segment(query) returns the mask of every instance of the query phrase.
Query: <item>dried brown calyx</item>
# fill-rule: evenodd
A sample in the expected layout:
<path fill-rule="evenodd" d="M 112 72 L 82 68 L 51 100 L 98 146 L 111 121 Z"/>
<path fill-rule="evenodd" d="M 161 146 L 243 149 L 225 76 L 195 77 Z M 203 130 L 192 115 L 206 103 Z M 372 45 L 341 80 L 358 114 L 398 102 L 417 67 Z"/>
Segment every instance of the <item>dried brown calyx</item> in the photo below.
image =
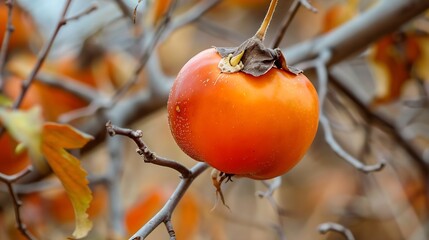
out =
<path fill-rule="evenodd" d="M 260 27 L 254 36 L 247 40 L 237 47 L 216 47 L 217 52 L 221 55 L 222 59 L 218 65 L 221 71 L 225 73 L 232 73 L 240 71 L 256 77 L 266 74 L 271 68 L 275 67 L 294 74 L 297 75 L 303 72 L 302 71 L 293 67 L 287 65 L 284 56 L 279 48 L 273 49 L 265 47 L 263 41 L 275 10 L 278 0 L 271 0 L 270 6 L 264 19 Z"/>
<path fill-rule="evenodd" d="M 217 52 L 221 55 L 222 59 L 219 66 L 222 72 L 231 73 L 240 71 L 257 77 L 263 75 L 268 72 L 271 68 L 275 67 L 292 73 L 296 75 L 302 73 L 302 70 L 289 66 L 286 63 L 285 57 L 279 48 L 273 49 L 265 47 L 261 39 L 255 36 L 247 40 L 237 47 L 216 47 Z"/>

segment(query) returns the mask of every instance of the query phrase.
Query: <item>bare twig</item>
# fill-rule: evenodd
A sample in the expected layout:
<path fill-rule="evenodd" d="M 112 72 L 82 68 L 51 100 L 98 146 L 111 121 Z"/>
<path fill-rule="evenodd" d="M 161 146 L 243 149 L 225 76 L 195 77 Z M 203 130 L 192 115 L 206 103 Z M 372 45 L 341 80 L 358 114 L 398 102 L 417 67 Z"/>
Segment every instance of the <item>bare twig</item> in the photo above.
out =
<path fill-rule="evenodd" d="M 184 26 L 196 20 L 206 12 L 217 4 L 220 0 L 207 0 L 201 2 L 191 9 L 184 13 L 179 16 L 175 17 L 172 21 L 171 17 L 175 8 L 176 1 L 171 3 L 167 12 L 162 20 L 159 24 L 152 36 L 146 45 L 143 53 L 139 60 L 139 65 L 137 66 L 131 79 L 118 90 L 113 97 L 112 104 L 117 103 L 120 98 L 124 96 L 131 87 L 138 81 L 140 73 L 144 68 L 151 54 L 156 47 L 158 42 L 162 41 L 168 36 L 175 30 Z"/>
<path fill-rule="evenodd" d="M 183 165 L 175 161 L 163 158 L 150 151 L 146 145 L 141 139 L 143 135 L 142 130 L 135 130 L 118 127 L 114 125 L 109 121 L 106 125 L 106 129 L 110 136 L 119 135 L 126 136 L 132 139 L 136 144 L 138 146 L 137 153 L 143 156 L 145 162 L 174 169 L 180 173 L 183 178 L 187 178 L 191 175 L 191 171 Z"/>
<path fill-rule="evenodd" d="M 64 18 L 67 12 L 71 3 L 71 0 L 68 0 L 65 4 L 64 8 L 62 12 L 61 18 L 56 27 L 51 37 L 40 52 L 36 63 L 30 74 L 26 80 L 22 82 L 21 90 L 20 94 L 16 100 L 13 105 L 13 109 L 18 109 L 20 106 L 28 90 L 34 79 L 44 62 L 61 28 L 69 21 L 75 20 L 86 14 L 92 12 L 94 7 L 92 7 L 88 10 L 82 13 L 70 18 Z M 20 214 L 20 207 L 22 203 L 19 200 L 16 192 L 13 187 L 13 183 L 18 180 L 32 171 L 32 167 L 28 165 L 28 167 L 17 174 L 10 176 L 5 175 L 0 173 L 0 181 L 6 183 L 9 193 L 12 197 L 15 211 L 15 215 L 17 224 L 20 231 L 23 235 L 29 239 L 36 239 L 31 234 L 26 228 L 21 219 Z M 0 131 L 0 135 L 4 133 L 5 128 L 1 126 Z"/>
<path fill-rule="evenodd" d="M 73 16 L 66 18 L 62 20 L 64 25 L 68 23 L 69 22 L 77 20 L 82 17 L 89 14 L 94 11 L 97 10 L 98 6 L 96 4 L 92 4 L 91 6 L 79 13 Z"/>
<path fill-rule="evenodd" d="M 29 88 L 44 62 L 57 36 L 62 27 L 69 21 L 75 20 L 95 10 L 96 7 L 94 5 L 85 11 L 75 16 L 65 18 L 72 0 L 67 0 L 67 1 L 62 12 L 60 21 L 57 24 L 52 35 L 39 53 L 37 61 L 35 65 L 30 74 L 22 84 L 21 88 L 21 92 L 17 99 L 14 103 L 13 108 L 18 109 L 22 102 Z"/>
<path fill-rule="evenodd" d="M 119 99 L 125 95 L 131 87 L 135 85 L 139 78 L 141 72 L 146 65 L 151 54 L 154 50 L 167 26 L 170 24 L 172 14 L 174 9 L 175 9 L 176 1 L 174 0 L 169 6 L 167 13 L 163 18 L 161 22 L 156 29 L 153 35 L 148 42 L 147 46 L 145 46 L 144 51 L 138 62 L 139 62 L 138 66 L 137 66 L 131 79 L 118 89 L 112 98 L 112 102 L 113 104 L 119 101 Z"/>
<path fill-rule="evenodd" d="M 232 29 L 227 28 L 227 26 L 215 22 L 209 19 L 205 18 L 199 18 L 196 22 L 197 26 L 199 30 L 207 33 L 217 38 L 227 40 L 235 44 L 243 42 L 246 38 L 247 37 L 243 35 L 236 31 Z"/>
<path fill-rule="evenodd" d="M 184 13 L 178 16 L 176 16 L 169 26 L 164 32 L 162 36 L 160 41 L 164 41 L 167 37 L 171 35 L 171 33 L 180 28 L 197 20 L 198 19 L 208 11 L 217 5 L 222 0 L 203 0 Z"/>
<path fill-rule="evenodd" d="M 283 221 L 282 217 L 286 215 L 287 211 L 280 206 L 274 198 L 273 195 L 276 190 L 281 187 L 282 178 L 280 177 L 276 177 L 270 182 L 266 181 L 262 181 L 262 182 L 268 189 L 265 191 L 259 191 L 256 193 L 258 197 L 267 199 L 271 206 L 275 211 L 278 217 L 278 224 L 274 225 L 274 228 L 279 236 L 279 239 L 284 240 L 286 239 L 286 236 L 282 226 L 283 226 Z"/>
<path fill-rule="evenodd" d="M 318 94 L 319 96 L 320 122 L 323 127 L 326 141 L 335 152 L 336 153 L 345 160 L 359 170 L 365 173 L 381 170 L 385 165 L 384 161 L 373 165 L 366 165 L 361 162 L 350 154 L 340 146 L 333 135 L 331 127 L 329 120 L 326 115 L 324 109 L 324 105 L 328 89 L 328 75 L 326 63 L 330 60 L 331 54 L 330 50 L 326 50 L 313 62 L 316 69 L 317 74 L 319 82 Z"/>
<path fill-rule="evenodd" d="M 32 167 L 28 167 L 20 172 L 13 175 L 6 175 L 2 173 L 0 173 L 0 181 L 5 183 L 7 185 L 8 191 L 13 201 L 16 223 L 17 223 L 17 227 L 23 236 L 27 238 L 27 239 L 34 240 L 36 239 L 29 231 L 24 223 L 21 217 L 20 210 L 22 203 L 19 199 L 18 195 L 14 189 L 13 184 L 15 182 L 23 177 L 32 171 Z"/>
<path fill-rule="evenodd" d="M 280 31 L 277 32 L 277 36 L 273 39 L 275 39 L 275 41 L 272 47 L 273 48 L 278 48 L 280 44 L 292 20 L 298 11 L 299 7 L 302 5 L 304 6 L 311 11 L 317 13 L 317 9 L 310 4 L 307 0 L 294 0 L 287 13 L 284 18 L 283 22 L 282 22 Z"/>
<path fill-rule="evenodd" d="M 176 240 L 176 234 L 172 224 L 171 217 L 169 218 L 164 221 L 164 226 L 165 224 L 168 234 L 169 232 L 170 240 Z"/>
<path fill-rule="evenodd" d="M 14 4 L 14 0 L 6 0 L 5 4 L 8 8 L 8 15 L 6 25 L 6 31 L 4 35 L 0 52 L 0 92 L 2 91 L 4 84 L 3 76 L 6 59 L 7 52 L 11 36 L 14 30 L 13 24 L 12 21 L 12 17 Z"/>
<path fill-rule="evenodd" d="M 108 191 L 110 216 L 110 224 L 116 234 L 122 237 L 125 233 L 124 218 L 124 211 L 121 190 L 120 182 L 118 180 L 121 176 L 123 169 L 123 163 L 122 159 L 124 155 L 124 146 L 119 138 L 108 138 L 107 141 L 110 159 L 109 164 L 108 171 L 105 179 L 107 184 Z"/>
<path fill-rule="evenodd" d="M 132 12 L 124 2 L 123 0 L 114 0 L 114 1 L 118 7 L 121 11 L 124 17 L 126 17 L 130 20 L 132 21 L 133 19 L 133 14 Z"/>
<path fill-rule="evenodd" d="M 347 228 L 337 223 L 327 222 L 329 223 L 326 223 L 320 224 L 318 228 L 320 233 L 324 234 L 330 231 L 334 231 L 339 233 L 343 235 L 347 240 L 355 240 L 355 239 L 351 231 Z"/>
<path fill-rule="evenodd" d="M 174 192 L 161 210 L 129 239 L 136 240 L 140 240 L 144 239 L 158 226 L 162 223 L 168 223 L 173 212 L 179 202 L 191 184 L 192 184 L 193 180 L 206 170 L 209 166 L 205 163 L 198 163 L 190 170 L 190 174 L 186 178 L 182 178 L 179 184 Z"/>

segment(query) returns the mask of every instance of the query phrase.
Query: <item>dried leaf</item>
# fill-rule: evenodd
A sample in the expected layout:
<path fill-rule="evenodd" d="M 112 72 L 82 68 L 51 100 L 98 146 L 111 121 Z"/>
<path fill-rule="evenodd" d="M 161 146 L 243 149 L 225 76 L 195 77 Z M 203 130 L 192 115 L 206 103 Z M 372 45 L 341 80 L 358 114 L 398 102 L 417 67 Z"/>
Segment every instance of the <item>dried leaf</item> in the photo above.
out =
<path fill-rule="evenodd" d="M 387 103 L 398 99 L 401 94 L 402 88 L 407 81 L 412 78 L 412 72 L 413 66 L 422 55 L 421 52 L 421 45 L 417 42 L 418 36 L 412 32 L 406 33 L 396 33 L 384 37 L 375 44 L 372 49 L 372 53 L 370 56 L 370 67 L 376 80 L 375 97 L 373 101 L 373 104 Z"/>
<path fill-rule="evenodd" d="M 42 147 L 42 151 L 52 170 L 59 179 L 65 189 L 74 209 L 76 226 L 72 236 L 73 239 L 79 239 L 85 237 L 92 227 L 92 223 L 88 217 L 87 211 L 90 205 L 92 198 L 91 190 L 88 186 L 87 173 L 81 166 L 79 160 L 64 149 L 75 149 L 83 147 L 88 142 L 92 139 L 92 137 L 75 129 L 68 125 L 52 123 L 45 123 L 43 127 Z"/>
<path fill-rule="evenodd" d="M 43 157 L 41 150 L 41 135 L 42 127 L 43 123 L 41 115 L 41 108 L 36 107 L 27 111 L 19 110 L 13 110 L 2 108 L 0 108 L 0 119 L 2 123 L 12 137 L 18 142 L 21 147 L 25 147 L 28 151 L 33 163 L 37 169 L 43 172 L 46 170 L 46 166 L 44 162 Z"/>

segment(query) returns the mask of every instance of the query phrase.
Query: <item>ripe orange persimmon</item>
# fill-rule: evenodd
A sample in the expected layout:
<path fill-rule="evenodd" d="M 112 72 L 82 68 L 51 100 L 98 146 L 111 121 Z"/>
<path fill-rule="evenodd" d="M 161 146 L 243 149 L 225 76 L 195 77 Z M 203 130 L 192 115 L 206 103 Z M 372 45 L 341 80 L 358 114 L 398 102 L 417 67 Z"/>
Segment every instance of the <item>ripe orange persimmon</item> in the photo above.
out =
<path fill-rule="evenodd" d="M 175 81 L 169 96 L 168 105 L 169 122 L 172 133 L 176 141 L 183 151 L 195 160 L 202 161 L 225 173 L 248 177 L 254 179 L 269 179 L 283 174 L 292 168 L 303 156 L 313 141 L 318 125 L 318 99 L 317 94 L 313 86 L 306 76 L 301 73 L 297 74 L 273 67 L 264 75 L 257 77 L 241 72 L 231 73 L 222 73 L 218 67 L 221 57 L 214 49 L 208 49 L 194 56 L 180 71 Z"/>

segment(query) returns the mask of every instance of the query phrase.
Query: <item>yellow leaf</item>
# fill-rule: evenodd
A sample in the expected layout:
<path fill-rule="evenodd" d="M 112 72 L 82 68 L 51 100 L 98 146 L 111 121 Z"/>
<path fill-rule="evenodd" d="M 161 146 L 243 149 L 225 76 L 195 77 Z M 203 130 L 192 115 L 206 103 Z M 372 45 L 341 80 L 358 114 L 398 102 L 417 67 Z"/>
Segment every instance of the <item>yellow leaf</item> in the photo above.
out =
<path fill-rule="evenodd" d="M 78 239 L 85 237 L 92 228 L 92 222 L 89 220 L 87 212 L 89 206 L 92 199 L 92 194 L 90 189 L 88 186 L 87 173 L 81 166 L 79 160 L 64 149 L 74 149 L 83 147 L 88 142 L 92 139 L 92 136 L 86 134 L 75 129 L 68 125 L 53 123 L 45 123 L 43 127 L 42 138 L 42 152 L 52 169 L 52 170 L 59 179 L 65 189 L 74 209 L 76 226 L 71 238 Z"/>
<path fill-rule="evenodd" d="M 27 111 L 19 110 L 12 110 L 8 109 L 0 108 L 0 119 L 2 123 L 9 133 L 16 141 L 20 143 L 21 147 L 25 147 L 28 151 L 31 158 L 35 166 L 39 171 L 44 172 L 46 168 L 40 146 L 41 142 L 41 133 L 43 121 L 41 116 L 41 112 L 40 108 L 36 107 Z"/>

